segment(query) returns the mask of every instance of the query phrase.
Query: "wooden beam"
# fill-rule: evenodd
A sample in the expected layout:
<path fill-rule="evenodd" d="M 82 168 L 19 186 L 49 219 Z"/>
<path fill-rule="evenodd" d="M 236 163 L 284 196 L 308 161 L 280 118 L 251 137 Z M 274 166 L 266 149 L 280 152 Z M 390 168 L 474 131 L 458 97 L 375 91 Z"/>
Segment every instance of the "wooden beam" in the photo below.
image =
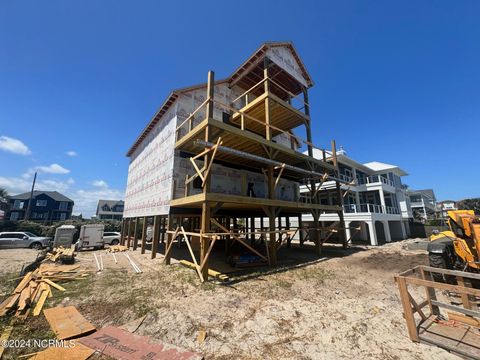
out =
<path fill-rule="evenodd" d="M 137 238 L 138 231 L 138 227 L 139 217 L 136 217 L 135 220 L 134 232 L 133 245 L 133 250 L 135 251 L 138 245 L 138 236 Z"/>
<path fill-rule="evenodd" d="M 190 242 L 187 235 L 182 225 L 180 228 L 183 235 L 184 240 L 187 246 L 190 253 L 192 259 L 195 265 L 195 268 L 201 280 L 201 282 L 204 282 L 205 281 L 205 277 L 203 275 L 199 265 L 198 264 L 192 248 L 191 247 Z M 208 270 L 207 272 L 207 280 L 208 278 Z"/>
<path fill-rule="evenodd" d="M 128 221 L 127 239 L 127 248 L 130 248 L 131 230 L 132 230 L 131 228 L 132 222 L 132 218 L 129 218 Z"/>
<path fill-rule="evenodd" d="M 397 277 L 397 284 L 399 288 L 400 296 L 402 304 L 404 316 L 407 324 L 407 328 L 409 335 L 410 339 L 415 342 L 419 342 L 419 338 L 413 311 L 411 306 L 409 293 L 408 290 L 407 285 L 405 281 L 406 278 L 401 277 Z"/>
<path fill-rule="evenodd" d="M 124 218 L 122 219 L 121 232 L 121 237 L 120 244 L 123 246 L 125 243 L 125 231 L 126 219 Z"/>
<path fill-rule="evenodd" d="M 210 173 L 213 163 L 218 147 L 222 144 L 221 138 L 220 136 L 217 140 L 217 142 L 213 148 L 213 153 L 210 158 L 209 161 L 209 163 L 205 171 L 203 178 L 202 187 L 205 187 L 206 183 L 206 181 Z"/>
<path fill-rule="evenodd" d="M 203 179 L 202 186 L 202 192 L 204 196 L 204 201 L 202 202 L 201 223 L 201 227 L 200 234 L 204 234 L 210 232 L 210 221 L 211 217 L 210 208 L 210 204 L 206 199 L 206 194 L 210 192 L 211 178 L 210 177 Z M 210 243 L 210 239 L 206 237 L 200 236 L 200 261 L 203 265 L 202 269 L 199 273 L 202 283 L 206 278 L 208 281 L 208 258 L 207 254 Z M 208 119 L 213 118 L 214 102 L 213 104 L 214 94 L 214 73 L 209 70 L 207 84 L 207 95 L 210 100 L 207 104 L 206 116 Z M 212 128 L 209 126 L 205 126 L 205 135 L 204 140 L 210 143 L 212 134 L 211 133 Z M 204 165 L 209 164 L 209 155 L 207 152 L 204 156 Z"/>
<path fill-rule="evenodd" d="M 168 233 L 167 236 L 167 240 L 165 248 L 164 263 L 167 265 L 169 265 L 171 261 L 171 255 L 170 253 L 172 244 L 175 237 L 178 232 L 178 231 L 175 232 L 177 233 L 173 234 Z M 169 213 L 168 216 L 167 224 L 168 230 L 173 230 L 173 215 Z"/>
<path fill-rule="evenodd" d="M 156 257 L 156 255 L 158 247 L 160 234 L 160 229 L 161 217 L 157 214 L 154 218 L 153 227 L 152 242 L 151 259 L 157 258 Z"/>
<path fill-rule="evenodd" d="M 141 254 L 143 254 L 145 253 L 146 243 L 146 238 L 147 226 L 148 220 L 147 222 L 147 217 L 144 217 L 143 220 L 142 235 L 141 250 Z"/>

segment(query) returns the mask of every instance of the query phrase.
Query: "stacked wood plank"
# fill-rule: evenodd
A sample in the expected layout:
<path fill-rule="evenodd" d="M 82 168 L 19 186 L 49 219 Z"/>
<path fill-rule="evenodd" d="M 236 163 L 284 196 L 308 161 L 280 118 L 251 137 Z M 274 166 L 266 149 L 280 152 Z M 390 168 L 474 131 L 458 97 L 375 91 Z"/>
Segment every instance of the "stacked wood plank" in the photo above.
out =
<path fill-rule="evenodd" d="M 107 252 L 121 252 L 129 250 L 127 246 L 119 245 L 111 245 L 107 250 Z"/>
<path fill-rule="evenodd" d="M 56 248 L 54 248 L 52 252 L 48 253 L 47 252 L 46 260 L 50 260 L 54 262 L 64 259 L 73 259 L 74 255 L 74 248 L 73 246 L 69 248 L 60 247 Z"/>
<path fill-rule="evenodd" d="M 42 263 L 39 268 L 26 274 L 21 280 L 10 296 L 5 299 L 0 305 L 0 316 L 4 316 L 9 312 L 15 310 L 15 316 L 24 319 L 32 312 L 33 316 L 38 316 L 40 313 L 47 298 L 52 296 L 52 287 L 60 291 L 66 290 L 56 282 L 80 279 L 88 275 L 87 271 L 80 269 L 80 265 L 62 265 Z"/>

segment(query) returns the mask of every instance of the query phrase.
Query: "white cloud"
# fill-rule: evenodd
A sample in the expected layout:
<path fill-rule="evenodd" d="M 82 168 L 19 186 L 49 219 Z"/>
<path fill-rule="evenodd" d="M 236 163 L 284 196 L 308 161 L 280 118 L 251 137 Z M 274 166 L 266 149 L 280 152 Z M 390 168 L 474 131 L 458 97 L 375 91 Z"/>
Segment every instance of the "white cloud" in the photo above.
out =
<path fill-rule="evenodd" d="M 16 154 L 24 155 L 28 155 L 32 153 L 31 152 L 29 148 L 20 140 L 12 138 L 5 136 L 0 136 L 0 149 L 9 152 Z"/>
<path fill-rule="evenodd" d="M 81 189 L 76 191 L 70 194 L 69 197 L 75 201 L 74 210 L 77 213 L 82 213 L 84 217 L 90 217 L 93 215 L 95 215 L 98 202 L 98 200 L 103 199 L 119 200 L 124 198 L 124 191 L 116 189 L 104 188 L 102 189 L 85 190 Z"/>
<path fill-rule="evenodd" d="M 67 174 L 71 171 L 67 169 L 58 164 L 55 163 L 48 166 L 40 166 L 36 168 L 38 170 L 37 171 L 45 173 L 54 174 Z"/>
<path fill-rule="evenodd" d="M 74 151 L 70 150 L 72 151 L 68 151 L 67 150 L 66 155 L 72 157 L 78 156 L 78 153 Z"/>
<path fill-rule="evenodd" d="M 91 182 L 92 185 L 98 188 L 108 188 L 108 184 L 103 180 L 95 180 Z"/>
<path fill-rule="evenodd" d="M 58 164 L 54 163 L 53 164 L 46 166 L 38 166 L 34 168 L 29 169 L 29 170 L 21 176 L 26 179 L 32 177 L 35 172 L 41 173 L 52 174 L 67 174 L 71 171 Z"/>
<path fill-rule="evenodd" d="M 29 192 L 31 189 L 32 183 L 30 179 L 26 179 L 17 177 L 0 177 L 0 187 L 5 188 L 10 195 L 15 195 L 20 193 Z M 53 191 L 57 191 L 63 193 L 69 190 L 71 185 L 75 182 L 71 178 L 66 181 L 60 181 L 49 179 L 36 181 L 35 190 Z"/>

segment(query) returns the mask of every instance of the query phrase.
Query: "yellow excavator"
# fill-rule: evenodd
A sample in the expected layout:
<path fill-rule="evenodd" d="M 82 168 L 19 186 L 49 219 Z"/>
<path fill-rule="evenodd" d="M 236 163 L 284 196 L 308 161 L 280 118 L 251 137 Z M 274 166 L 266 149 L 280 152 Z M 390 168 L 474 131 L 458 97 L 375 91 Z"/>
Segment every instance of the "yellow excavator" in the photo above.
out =
<path fill-rule="evenodd" d="M 454 210 L 448 212 L 448 225 L 450 230 L 432 234 L 427 249 L 429 253 L 429 262 L 431 267 L 476 272 L 480 272 L 480 217 L 475 215 L 474 210 Z M 442 281 L 450 282 L 448 277 L 444 277 L 442 274 L 438 274 L 431 273 L 436 281 Z"/>

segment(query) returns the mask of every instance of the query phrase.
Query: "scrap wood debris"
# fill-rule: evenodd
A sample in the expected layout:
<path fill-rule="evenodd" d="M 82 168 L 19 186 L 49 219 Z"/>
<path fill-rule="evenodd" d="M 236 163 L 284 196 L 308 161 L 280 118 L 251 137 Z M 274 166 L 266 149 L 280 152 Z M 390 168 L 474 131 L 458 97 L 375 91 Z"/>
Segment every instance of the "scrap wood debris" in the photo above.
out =
<path fill-rule="evenodd" d="M 121 252 L 129 250 L 127 246 L 119 245 L 113 245 L 106 249 L 107 252 Z"/>
<path fill-rule="evenodd" d="M 69 248 L 66 248 L 61 246 L 53 249 L 52 252 L 47 253 L 46 257 L 44 261 L 49 260 L 53 262 L 55 262 L 59 260 L 63 262 L 73 261 L 74 259 L 75 254 L 75 250 L 73 246 Z"/>
<path fill-rule="evenodd" d="M 44 314 L 53 331 L 54 331 L 58 340 L 66 340 L 71 339 L 94 332 L 96 328 L 82 316 L 74 306 L 69 306 L 65 307 L 60 306 L 52 308 L 45 309 Z"/>
<path fill-rule="evenodd" d="M 85 360 L 89 358 L 96 351 L 76 342 L 74 347 L 50 347 L 42 351 L 36 353 L 28 354 L 30 360 L 50 360 L 54 359 Z"/>
<path fill-rule="evenodd" d="M 85 269 L 80 269 L 80 265 L 62 265 L 42 263 L 38 269 L 28 272 L 21 280 L 10 296 L 5 299 L 0 305 L 0 316 L 5 316 L 7 313 L 16 309 L 15 316 L 24 320 L 32 311 L 33 316 L 38 316 L 40 313 L 47 298 L 53 296 L 51 288 L 52 287 L 60 291 L 65 291 L 65 289 L 55 282 L 65 282 L 65 281 L 81 279 L 88 275 Z"/>

